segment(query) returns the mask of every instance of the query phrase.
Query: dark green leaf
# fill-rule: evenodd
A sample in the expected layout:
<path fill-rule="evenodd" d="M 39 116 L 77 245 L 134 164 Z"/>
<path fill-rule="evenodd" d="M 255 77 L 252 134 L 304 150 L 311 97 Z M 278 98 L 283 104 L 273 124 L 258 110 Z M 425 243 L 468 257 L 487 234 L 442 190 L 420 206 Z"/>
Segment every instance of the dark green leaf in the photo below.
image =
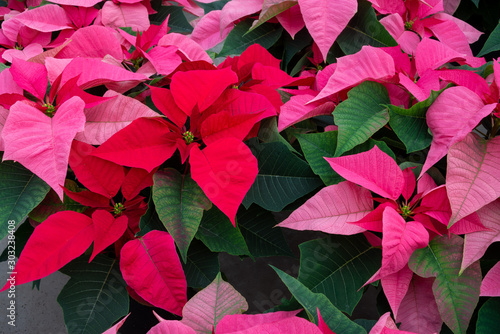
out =
<path fill-rule="evenodd" d="M 136 236 L 144 236 L 149 232 L 153 230 L 157 230 L 166 231 L 166 229 L 158 216 L 158 214 L 155 207 L 154 202 L 151 196 L 148 203 L 148 209 L 144 215 L 140 219 L 139 227 L 141 231 Z"/>
<path fill-rule="evenodd" d="M 295 124 L 294 126 L 289 127 L 284 130 L 286 136 L 289 140 L 293 140 L 293 138 L 295 138 L 297 134 L 303 134 L 307 133 L 316 132 L 318 128 L 318 121 L 316 116 L 314 119 L 312 118 L 307 119 Z M 333 124 L 333 115 L 331 118 Z"/>
<path fill-rule="evenodd" d="M 457 66 L 450 65 L 446 67 L 449 69 L 461 69 L 465 70 L 472 71 L 484 78 L 485 78 L 494 72 L 493 67 L 493 62 L 491 61 L 486 63 L 479 67 L 472 67 L 468 65 L 455 65 Z M 450 83 L 444 88 L 448 88 L 454 86 L 454 84 Z"/>
<path fill-rule="evenodd" d="M 299 52 L 312 44 L 312 38 L 308 32 L 306 28 L 304 28 L 295 35 L 295 38 L 292 39 L 290 35 L 285 34 L 283 38 L 284 48 L 284 54 L 282 58 L 283 60 L 281 65 L 283 70 L 286 70 L 288 73 L 288 67 L 293 57 Z"/>
<path fill-rule="evenodd" d="M 163 224 L 167 230 L 174 239 L 178 247 L 184 262 L 186 261 L 187 251 L 192 240 L 198 229 L 204 210 L 208 210 L 212 204 L 198 184 L 192 179 L 190 175 L 183 175 L 174 169 L 168 169 L 156 172 L 153 177 L 154 182 L 152 195 L 158 215 Z"/>
<path fill-rule="evenodd" d="M 438 309 L 442 319 L 449 328 L 455 333 L 465 333 L 475 308 L 478 302 L 482 277 L 480 267 L 478 261 L 471 265 L 459 276 L 461 266 L 463 250 L 463 239 L 456 235 L 446 236 L 437 237 L 432 240 L 427 247 L 421 249 L 417 249 L 412 255 L 409 261 L 409 268 L 421 277 L 436 277 L 432 286 Z"/>
<path fill-rule="evenodd" d="M 158 25 L 165 21 L 168 15 L 169 17 L 168 25 L 171 30 L 168 32 L 173 32 L 185 34 L 188 34 L 192 32 L 193 28 L 187 20 L 183 10 L 183 7 L 179 6 L 162 6 L 158 13 L 154 14 L 151 18 L 151 22 Z"/>
<path fill-rule="evenodd" d="M 492 52 L 500 50 L 500 22 L 491 33 L 489 36 L 480 52 L 479 51 L 478 57 L 480 57 Z"/>
<path fill-rule="evenodd" d="M 220 270 L 218 258 L 218 254 L 210 251 L 202 242 L 194 239 L 187 253 L 187 263 L 182 263 L 188 286 L 194 288 L 203 288 L 210 284 L 216 277 Z"/>
<path fill-rule="evenodd" d="M 130 27 L 120 27 L 119 29 L 124 31 L 133 36 L 137 36 L 138 32 Z"/>
<path fill-rule="evenodd" d="M 63 199 L 62 203 L 59 197 L 53 189 L 50 189 L 48 193 L 41 203 L 32 210 L 29 214 L 29 218 L 37 222 L 41 223 L 51 215 L 57 212 L 62 211 L 68 211 L 83 212 L 88 208 L 70 198 L 64 192 Z M 82 188 L 78 188 L 77 183 L 69 179 L 66 179 L 65 188 L 70 190 L 76 192 L 83 190 Z"/>
<path fill-rule="evenodd" d="M 295 76 L 301 72 L 305 66 L 306 66 L 311 63 L 310 62 L 309 57 L 312 57 L 312 51 L 308 51 L 310 52 L 306 52 L 297 62 L 294 67 L 290 70 L 290 74 L 291 76 Z"/>
<path fill-rule="evenodd" d="M 312 191 L 322 184 L 321 180 L 314 174 L 307 163 L 290 152 L 286 145 L 279 142 L 274 142 L 262 144 L 256 147 L 259 172 L 253 184 L 243 200 L 244 206 L 248 208 L 253 202 L 268 210 L 277 212 L 282 210 L 285 206 L 291 203 Z"/>
<path fill-rule="evenodd" d="M 332 303 L 337 308 L 351 315 L 363 294 L 362 288 L 365 282 L 369 280 L 380 267 L 382 250 L 372 247 L 363 235 L 347 236 L 334 235 L 327 238 L 314 240 L 303 243 L 299 246 L 301 252 L 299 273 L 298 280 L 312 291 L 324 294 Z"/>
<path fill-rule="evenodd" d="M 285 284 L 292 294 L 299 302 L 303 306 L 311 320 L 318 324 L 317 308 L 319 310 L 323 319 L 330 329 L 336 333 L 349 334 L 366 334 L 364 328 L 352 321 L 332 304 L 325 295 L 313 292 L 296 279 L 282 271 L 274 267 L 271 267 L 276 271 L 280 278 Z"/>
<path fill-rule="evenodd" d="M 31 224 L 27 221 L 23 222 L 17 229 L 14 234 L 15 238 L 15 255 L 18 259 L 34 229 Z M 0 256 L 0 262 L 7 261 L 8 259 L 8 253 L 9 249 L 7 246 Z"/>
<path fill-rule="evenodd" d="M 336 184 L 344 180 L 341 176 L 334 171 L 324 157 L 334 157 L 337 144 L 338 131 L 328 131 L 328 132 L 304 134 L 297 134 L 296 136 L 304 153 L 305 157 L 313 171 L 321 178 L 326 185 Z M 369 140 L 344 153 L 343 156 L 355 154 L 367 151 L 376 145 L 384 152 L 388 154 L 395 159 L 395 156 L 391 149 L 383 142 L 374 140 L 370 138 Z"/>
<path fill-rule="evenodd" d="M 366 141 L 389 121 L 389 113 L 385 105 L 391 104 L 387 90 L 382 84 L 366 81 L 355 87 L 348 92 L 348 99 L 339 104 L 333 112 L 335 123 L 339 128 L 338 142 L 335 156 L 340 156 L 347 151 Z"/>
<path fill-rule="evenodd" d="M 283 29 L 280 25 L 266 23 L 255 29 L 249 32 L 251 25 L 250 21 L 243 21 L 236 25 L 226 38 L 222 49 L 218 56 L 219 57 L 223 57 L 231 55 L 239 55 L 251 45 L 257 43 L 267 49 L 273 45 L 280 37 Z"/>
<path fill-rule="evenodd" d="M 355 16 L 351 20 L 336 40 L 343 52 L 347 55 L 359 52 L 364 45 L 370 45 L 374 47 L 378 47 L 397 46 L 398 44 L 394 38 L 389 33 L 383 25 L 379 21 L 370 2 L 364 1 L 358 1 L 358 10 Z"/>
<path fill-rule="evenodd" d="M 293 256 L 293 255 L 280 229 L 273 227 L 277 224 L 271 213 L 263 210 L 259 207 L 254 205 L 248 210 L 244 210 L 241 208 L 237 215 L 238 223 L 241 233 L 244 237 L 251 254 L 255 257 L 277 256 L 278 255 Z"/>
<path fill-rule="evenodd" d="M 291 0 L 289 1 L 281 1 L 273 5 L 272 5 L 266 10 L 261 11 L 258 21 L 253 24 L 249 31 L 251 31 L 255 29 L 272 18 L 294 6 L 297 5 L 297 0 Z"/>
<path fill-rule="evenodd" d="M 261 141 L 265 143 L 274 142 L 280 142 L 286 145 L 291 152 L 298 153 L 290 144 L 279 132 L 277 126 L 277 117 L 273 117 L 262 120 L 259 129 L 258 137 Z"/>
<path fill-rule="evenodd" d="M 345 153 L 344 156 L 349 155 L 355 154 L 368 151 L 376 145 L 382 151 L 390 156 L 396 161 L 396 157 L 394 153 L 385 142 L 376 140 L 375 140 L 371 138 L 369 140 L 359 145 Z"/>
<path fill-rule="evenodd" d="M 328 52 L 326 61 L 326 64 L 329 64 L 336 63 L 338 58 L 339 58 L 346 55 L 345 54 L 340 47 L 338 43 L 334 43 L 333 45 Z"/>
<path fill-rule="evenodd" d="M 489 298 L 483 305 L 479 310 L 478 319 L 476 325 L 476 334 L 486 334 L 493 333 L 497 332 L 500 327 L 500 298 Z"/>
<path fill-rule="evenodd" d="M 443 90 L 439 91 L 432 91 L 429 98 L 414 105 L 409 109 L 405 109 L 390 105 L 388 106 L 390 118 L 389 124 L 399 138 L 405 145 L 408 153 L 415 152 L 426 148 L 432 143 L 432 135 L 429 133 L 426 121 L 426 112 L 430 106 L 440 94 Z"/>
<path fill-rule="evenodd" d="M 50 188 L 44 181 L 20 164 L 10 161 L 0 162 L 0 239 L 2 239 L 8 234 L 8 222 L 13 221 L 16 226 L 45 198 Z"/>
<path fill-rule="evenodd" d="M 9 67 L 2 63 L 0 63 L 0 73 L 4 70 L 8 68 L 9 68 Z"/>
<path fill-rule="evenodd" d="M 200 240 L 213 252 L 226 252 L 232 255 L 246 255 L 250 256 L 250 252 L 240 231 L 238 225 L 234 227 L 228 217 L 215 206 L 204 213 L 197 233 L 196 238 Z"/>
<path fill-rule="evenodd" d="M 474 6 L 479 7 L 479 4 L 480 0 L 470 0 L 476 5 Z"/>
<path fill-rule="evenodd" d="M 294 298 L 292 296 L 290 300 L 283 298 L 280 301 L 280 305 L 276 305 L 276 306 L 266 310 L 265 312 L 268 313 L 282 311 L 292 311 L 297 310 L 301 308 L 301 304 Z"/>
<path fill-rule="evenodd" d="M 224 6 L 224 5 L 230 1 L 231 0 L 218 0 L 220 1 L 215 1 L 210 3 L 206 3 L 198 2 L 197 4 L 204 9 L 205 13 L 206 14 L 211 11 L 216 10 L 221 10 Z"/>
<path fill-rule="evenodd" d="M 338 131 L 328 131 L 328 132 L 304 134 L 297 134 L 296 136 L 299 141 L 302 150 L 306 159 L 314 173 L 320 176 L 325 185 L 330 185 L 339 183 L 344 179 L 333 170 L 328 162 L 323 157 L 334 157 L 337 144 Z"/>
<path fill-rule="evenodd" d="M 89 264 L 87 255 L 76 259 L 60 270 L 71 277 L 60 293 L 57 299 L 63 310 L 64 318 L 68 333 L 99 334 L 111 327 L 114 322 L 128 313 L 129 309 L 129 296 L 126 288 L 126 284 L 120 273 L 118 260 L 109 258 L 99 253 Z"/>
<path fill-rule="evenodd" d="M 385 143 L 389 146 L 402 150 L 406 150 L 406 148 L 404 144 L 399 141 L 401 140 L 392 138 L 392 136 L 382 136 L 379 140 Z M 397 138 L 398 137 L 394 135 L 394 137 L 395 137 Z"/>
<path fill-rule="evenodd" d="M 355 319 L 354 322 L 363 327 L 366 331 L 366 332 L 370 332 L 374 325 L 376 324 L 377 320 L 359 319 Z"/>

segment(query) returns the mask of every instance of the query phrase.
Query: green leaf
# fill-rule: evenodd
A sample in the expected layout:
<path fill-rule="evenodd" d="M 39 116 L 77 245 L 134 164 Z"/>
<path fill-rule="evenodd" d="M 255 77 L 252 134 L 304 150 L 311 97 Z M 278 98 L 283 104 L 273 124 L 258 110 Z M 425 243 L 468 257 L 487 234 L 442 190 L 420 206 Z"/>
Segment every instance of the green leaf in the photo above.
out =
<path fill-rule="evenodd" d="M 44 181 L 20 164 L 10 161 L 0 162 L 0 240 L 4 238 L 8 232 L 8 221 L 14 221 L 16 226 L 45 198 L 50 188 Z"/>
<path fill-rule="evenodd" d="M 312 191 L 322 184 L 321 180 L 314 174 L 307 163 L 290 152 L 286 145 L 278 142 L 260 144 L 256 149 L 256 157 L 258 161 L 259 172 L 253 184 L 246 195 L 243 201 L 244 206 L 248 208 L 253 202 L 267 210 L 278 212 L 282 210 L 285 206 L 291 203 Z"/>
<path fill-rule="evenodd" d="M 351 20 L 336 40 L 343 52 L 347 55 L 359 52 L 364 45 L 370 45 L 374 47 L 378 47 L 397 46 L 398 44 L 394 38 L 389 33 L 383 25 L 379 21 L 371 4 L 366 1 L 358 1 L 358 10 L 355 16 Z"/>
<path fill-rule="evenodd" d="M 295 76 L 301 72 L 304 68 L 306 66 L 310 65 L 310 61 L 308 58 L 313 56 L 312 50 L 308 52 L 306 52 L 297 62 L 294 67 L 290 70 L 290 74 L 292 77 Z"/>
<path fill-rule="evenodd" d="M 30 221 L 26 221 L 20 225 L 14 233 L 15 239 L 15 255 L 18 259 L 27 242 L 34 230 L 33 226 L 28 222 Z M 8 255 L 9 247 L 7 246 L 0 256 L 0 262 L 8 261 Z"/>
<path fill-rule="evenodd" d="M 210 284 L 216 277 L 220 270 L 218 257 L 218 253 L 212 253 L 201 241 L 194 239 L 187 253 L 187 260 L 185 264 L 181 262 L 186 278 L 188 286 L 194 288 L 203 288 Z"/>
<path fill-rule="evenodd" d="M 299 246 L 301 254 L 298 280 L 313 292 L 323 293 L 332 303 L 335 307 L 351 315 L 363 294 L 362 288 L 365 282 L 369 280 L 380 267 L 382 250 L 372 247 L 363 235 L 347 236 L 334 235 L 327 238 L 314 240 L 303 243 Z"/>
<path fill-rule="evenodd" d="M 342 155 L 350 155 L 368 151 L 376 145 L 381 150 L 385 153 L 392 157 L 396 161 L 396 157 L 394 153 L 384 141 L 380 141 L 370 138 L 369 140 L 357 146 L 351 150 Z"/>
<path fill-rule="evenodd" d="M 280 1 L 268 7 L 267 10 L 262 10 L 259 17 L 258 21 L 250 28 L 249 32 L 255 29 L 272 18 L 294 6 L 297 5 L 297 0 L 293 0 L 289 1 Z M 267 4 L 272 3 L 273 1 L 266 0 L 268 1 L 264 1 L 264 6 Z"/>
<path fill-rule="evenodd" d="M 41 223 L 51 215 L 57 212 L 62 211 L 68 211 L 83 212 L 88 208 L 70 198 L 64 193 L 62 203 L 56 192 L 51 188 L 48 193 L 45 197 L 29 214 L 29 218 L 37 222 Z M 65 188 L 75 192 L 81 191 L 84 189 L 78 187 L 75 181 L 66 178 L 65 184 Z"/>
<path fill-rule="evenodd" d="M 99 334 L 111 327 L 114 322 L 128 313 L 129 309 L 129 298 L 125 282 L 120 273 L 118 260 L 99 254 L 94 258 L 92 262 L 88 264 L 88 255 L 76 259 L 60 270 L 71 277 L 60 293 L 57 299 L 63 310 L 64 320 L 69 333 Z"/>
<path fill-rule="evenodd" d="M 345 179 L 335 172 L 324 158 L 325 157 L 334 157 L 337 144 L 338 131 L 327 131 L 329 132 L 302 134 L 298 134 L 296 135 L 306 159 L 315 174 L 317 174 L 323 181 L 327 185 L 337 184 Z M 367 151 L 376 145 L 384 152 L 396 159 L 395 155 L 386 143 L 374 140 L 370 138 L 369 140 L 344 153 L 343 156 L 355 154 Z"/>
<path fill-rule="evenodd" d="M 363 327 L 366 331 L 366 332 L 370 332 L 371 330 L 377 322 L 377 320 L 361 319 L 355 319 L 354 322 Z"/>
<path fill-rule="evenodd" d="M 165 227 L 161 221 L 156 210 L 153 199 L 151 196 L 148 202 L 148 209 L 144 215 L 140 219 L 139 226 L 140 230 L 137 234 L 137 236 L 144 236 L 149 232 L 153 230 L 157 230 L 166 231 Z"/>
<path fill-rule="evenodd" d="M 480 51 L 477 57 L 481 57 L 491 52 L 497 51 L 500 50 L 500 22 L 491 33 L 485 43 L 483 47 Z M 478 5 L 477 3 L 476 6 Z"/>
<path fill-rule="evenodd" d="M 415 152 L 427 148 L 432 143 L 432 135 L 429 133 L 426 121 L 426 114 L 428 107 L 420 106 L 417 105 L 426 101 L 418 103 L 409 109 L 405 109 L 394 106 L 388 106 L 389 108 L 390 119 L 389 123 L 392 128 L 400 140 L 402 141 L 406 148 L 407 153 Z"/>
<path fill-rule="evenodd" d="M 293 256 L 293 255 L 282 233 L 281 229 L 275 228 L 276 222 L 272 214 L 254 205 L 248 210 L 244 210 L 241 208 L 237 215 L 238 223 L 239 227 L 249 249 L 251 254 L 255 257 L 277 256 L 278 255 Z"/>
<path fill-rule="evenodd" d="M 480 0 L 471 0 L 475 5 L 478 9 L 479 5 Z"/>
<path fill-rule="evenodd" d="M 288 72 L 290 62 L 295 55 L 302 50 L 312 44 L 312 38 L 308 32 L 306 28 L 304 28 L 296 34 L 294 39 L 288 34 L 284 34 L 283 38 L 284 50 L 284 54 L 282 58 L 282 69 Z"/>
<path fill-rule="evenodd" d="M 207 210 L 211 207 L 211 203 L 197 183 L 188 175 L 184 176 L 174 169 L 169 169 L 156 172 L 153 177 L 154 182 L 152 195 L 158 215 L 163 224 L 167 230 L 174 239 L 178 247 L 184 262 L 186 261 L 187 251 L 192 240 L 197 231 L 204 212 L 202 211 Z"/>
<path fill-rule="evenodd" d="M 241 255 L 251 255 L 238 226 L 234 227 L 229 218 L 216 207 L 214 206 L 213 208 L 205 212 L 202 219 L 197 233 L 195 237 L 200 240 L 213 252 L 226 252 L 232 255 L 238 256 Z"/>
<path fill-rule="evenodd" d="M 258 138 L 265 143 L 272 142 L 280 142 L 286 145 L 291 152 L 298 153 L 283 136 L 279 133 L 277 125 L 277 117 L 273 117 L 262 120 L 259 129 Z"/>
<path fill-rule="evenodd" d="M 218 0 L 220 1 L 216 1 L 209 3 L 207 3 L 197 2 L 197 6 L 198 5 L 204 9 L 205 13 L 206 14 L 214 10 L 221 10 L 224 6 L 226 4 L 231 0 Z"/>
<path fill-rule="evenodd" d="M 461 69 L 465 70 L 472 71 L 484 78 L 488 77 L 488 76 L 494 72 L 493 67 L 493 63 L 494 62 L 490 61 L 479 67 L 472 67 L 468 65 L 455 65 L 457 66 L 450 65 L 446 67 L 449 69 Z M 453 87 L 454 85 L 453 83 L 449 83 L 445 88 Z"/>
<path fill-rule="evenodd" d="M 283 29 L 280 25 L 266 23 L 255 29 L 249 32 L 251 25 L 250 21 L 244 21 L 237 24 L 227 36 L 222 49 L 218 56 L 219 57 L 223 57 L 231 55 L 239 55 L 251 45 L 257 43 L 267 49 L 273 45 L 280 37 Z"/>
<path fill-rule="evenodd" d="M 185 34 L 189 34 L 192 32 L 193 28 L 189 23 L 183 11 L 183 7 L 179 6 L 161 6 L 160 10 L 150 18 L 152 24 L 153 23 L 159 25 L 165 21 L 168 16 L 169 16 L 168 26 L 171 30 L 168 32 L 173 32 Z"/>
<path fill-rule="evenodd" d="M 318 320 L 317 309 L 319 309 L 322 317 L 325 322 L 331 330 L 337 333 L 348 334 L 366 334 L 364 328 L 352 321 L 332 304 L 325 295 L 319 293 L 315 293 L 310 290 L 304 285 L 296 279 L 282 271 L 272 266 L 271 266 L 293 295 L 305 309 L 310 319 L 318 325 Z"/>
<path fill-rule="evenodd" d="M 389 113 L 385 105 L 390 104 L 389 96 L 386 88 L 382 84 L 366 81 L 355 87 L 348 92 L 348 99 L 339 104 L 333 112 L 335 123 L 339 128 L 338 142 L 335 157 L 340 156 L 347 151 L 368 140 L 372 135 L 383 127 L 389 120 Z"/>
<path fill-rule="evenodd" d="M 427 247 L 421 249 L 417 249 L 412 255 L 409 261 L 409 268 L 421 277 L 436 277 L 432 287 L 441 317 L 446 324 L 455 334 L 460 333 L 465 333 L 475 308 L 478 303 L 482 278 L 479 262 L 474 263 L 470 266 L 459 276 L 463 251 L 463 239 L 455 234 L 450 236 L 445 235 L 432 240 Z"/>
<path fill-rule="evenodd" d="M 8 68 L 10 67 L 2 63 L 0 63 L 0 73 L 4 70 Z"/>
<path fill-rule="evenodd" d="M 124 31 L 133 36 L 137 36 L 138 32 L 139 31 L 133 31 L 135 30 L 130 27 L 119 27 L 119 29 Z M 135 47 L 134 48 L 135 50 Z"/>
<path fill-rule="evenodd" d="M 426 121 L 426 112 L 430 106 L 441 93 L 445 89 L 438 91 L 431 91 L 430 97 L 423 101 L 417 103 L 409 109 L 400 108 L 392 105 L 388 105 L 390 118 L 389 124 L 399 138 L 405 145 L 408 153 L 415 152 L 427 148 L 432 143 L 432 135 L 429 133 Z"/>
<path fill-rule="evenodd" d="M 497 332 L 500 327 L 500 298 L 489 298 L 483 305 L 479 310 L 478 319 L 476 325 L 476 334 L 486 334 L 493 333 Z"/>
<path fill-rule="evenodd" d="M 334 157 L 337 144 L 338 131 L 328 131 L 328 132 L 304 134 L 297 134 L 296 136 L 306 159 L 314 173 L 321 178 L 325 185 L 329 185 L 336 184 L 344 180 L 339 174 L 334 171 L 324 157 Z"/>

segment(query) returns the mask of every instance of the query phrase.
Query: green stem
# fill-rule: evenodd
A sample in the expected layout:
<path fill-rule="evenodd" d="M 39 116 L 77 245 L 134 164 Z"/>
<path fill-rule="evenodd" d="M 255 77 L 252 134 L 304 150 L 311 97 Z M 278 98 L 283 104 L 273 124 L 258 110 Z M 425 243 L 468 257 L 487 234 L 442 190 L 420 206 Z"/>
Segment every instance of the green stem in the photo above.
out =
<path fill-rule="evenodd" d="M 500 128 L 500 118 L 495 118 L 493 124 L 490 134 L 490 138 L 496 137 L 495 136 Z"/>

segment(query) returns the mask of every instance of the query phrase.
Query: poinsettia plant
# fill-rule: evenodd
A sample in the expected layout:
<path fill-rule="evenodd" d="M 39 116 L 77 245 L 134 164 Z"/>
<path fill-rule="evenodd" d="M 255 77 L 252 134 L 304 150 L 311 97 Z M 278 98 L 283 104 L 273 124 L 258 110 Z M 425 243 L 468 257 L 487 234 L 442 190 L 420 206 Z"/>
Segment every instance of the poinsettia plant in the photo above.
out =
<path fill-rule="evenodd" d="M 147 309 L 158 321 L 143 330 L 149 333 L 438 333 L 493 332 L 498 318 L 500 260 L 494 244 L 500 232 L 500 79 L 498 19 L 477 23 L 471 13 L 483 19 L 496 8 L 482 1 L 460 0 L 292 0 L 106 0 L 12 0 L 0 2 L 0 156 L 0 236 L 8 244 L 1 258 L 10 276 L 2 292 L 33 281 L 43 289 L 43 279 L 57 270 L 71 277 L 58 296 L 68 333 L 116 333 L 126 331 L 132 320 L 131 305 Z M 272 263 L 269 272 L 280 285 L 279 298 L 252 303 L 226 264 L 228 256 Z M 376 292 L 377 309 L 359 318 L 360 306 Z"/>

